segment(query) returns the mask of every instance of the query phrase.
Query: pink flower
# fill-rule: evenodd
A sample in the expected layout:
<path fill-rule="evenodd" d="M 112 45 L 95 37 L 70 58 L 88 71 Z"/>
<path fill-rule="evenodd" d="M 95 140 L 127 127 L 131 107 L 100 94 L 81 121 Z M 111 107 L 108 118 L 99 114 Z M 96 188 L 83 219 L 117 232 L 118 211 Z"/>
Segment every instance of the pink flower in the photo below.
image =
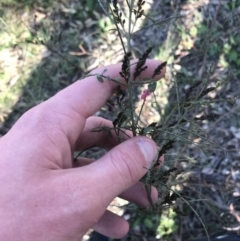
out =
<path fill-rule="evenodd" d="M 144 90 L 141 96 L 141 99 L 146 100 L 146 97 L 150 95 L 151 93 L 152 92 L 148 89 L 146 90 Z"/>

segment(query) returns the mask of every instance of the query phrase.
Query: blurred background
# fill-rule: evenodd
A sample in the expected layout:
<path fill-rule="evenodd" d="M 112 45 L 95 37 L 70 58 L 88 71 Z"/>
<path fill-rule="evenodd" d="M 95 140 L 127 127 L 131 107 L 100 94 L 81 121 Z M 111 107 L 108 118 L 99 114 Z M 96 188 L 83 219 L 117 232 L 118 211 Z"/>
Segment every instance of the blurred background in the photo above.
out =
<path fill-rule="evenodd" d="M 191 200 L 191 204 L 202 219 L 210 235 L 215 235 L 229 233 L 237 236 L 240 231 L 240 102 L 240 0 L 146 0 L 144 7 L 146 15 L 163 24 L 150 26 L 149 18 L 140 22 L 131 41 L 134 57 L 138 57 L 150 46 L 155 47 L 150 57 L 168 62 L 167 73 L 164 79 L 158 83 L 155 104 L 151 98 L 143 113 L 146 124 L 159 120 L 158 112 L 167 117 L 176 98 L 185 94 L 190 85 L 200 80 L 208 79 L 210 83 L 220 83 L 225 83 L 207 96 L 206 104 L 199 107 L 202 114 L 216 113 L 220 116 L 213 121 L 205 121 L 200 125 L 206 139 L 217 145 L 205 145 L 204 150 L 199 149 L 192 143 L 179 143 L 167 158 L 166 166 L 179 168 L 175 177 L 180 183 L 176 183 L 183 196 Z M 0 0 L 0 135 L 4 135 L 24 112 L 54 95 L 60 90 L 83 77 L 90 71 L 97 67 L 121 61 L 124 56 L 120 40 L 116 32 L 111 30 L 115 27 L 95 0 Z M 171 207 L 154 215 L 144 212 L 140 214 L 133 208 L 120 212 L 131 222 L 131 231 L 124 240 L 189 240 L 206 235 L 203 226 L 194 212 L 180 200 L 178 204 L 182 213 L 178 213 Z M 104 108 L 96 114 L 112 120 L 113 115 Z M 101 154 L 97 149 L 86 153 L 95 159 Z M 198 139 L 195 135 L 194 143 L 199 143 L 204 139 L 202 134 Z M 183 179 L 177 178 L 180 173 Z M 90 239 L 87 234 L 85 240 Z M 118 2 L 124 4 L 124 0 Z"/>

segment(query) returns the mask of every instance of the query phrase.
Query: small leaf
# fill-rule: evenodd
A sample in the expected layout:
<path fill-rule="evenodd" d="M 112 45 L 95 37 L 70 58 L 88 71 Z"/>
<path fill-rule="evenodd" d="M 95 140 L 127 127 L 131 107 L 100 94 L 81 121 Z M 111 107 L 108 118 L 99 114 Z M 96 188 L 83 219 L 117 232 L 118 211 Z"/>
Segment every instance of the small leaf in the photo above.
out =
<path fill-rule="evenodd" d="M 115 77 L 114 80 L 118 82 L 122 81 L 121 80 L 119 77 Z"/>
<path fill-rule="evenodd" d="M 237 61 L 238 59 L 238 55 L 236 51 L 232 50 L 230 53 L 230 56 L 229 57 L 231 61 Z"/>
<path fill-rule="evenodd" d="M 111 77 L 110 76 L 106 76 L 107 80 L 110 81 L 111 81 Z"/>
<path fill-rule="evenodd" d="M 142 78 L 144 79 L 140 79 L 140 81 L 151 81 L 156 82 L 156 80 L 155 79 L 147 78 Z"/>
<path fill-rule="evenodd" d="M 118 29 L 115 28 L 114 29 L 110 29 L 107 31 L 116 31 Z"/>
<path fill-rule="evenodd" d="M 149 133 L 153 130 L 154 130 L 154 127 L 153 126 L 149 126 L 145 128 L 144 127 L 143 134 L 145 134 L 145 135 Z"/>
<path fill-rule="evenodd" d="M 149 219 L 145 219 L 144 221 L 144 225 L 149 229 L 153 229 L 154 226 L 153 225 L 152 221 Z"/>
<path fill-rule="evenodd" d="M 106 69 L 104 69 L 102 73 L 103 74 L 108 70 Z"/>
<path fill-rule="evenodd" d="M 98 74 L 96 74 L 97 78 L 99 82 L 103 82 L 103 78 Z"/>
<path fill-rule="evenodd" d="M 156 89 L 157 83 L 156 82 L 152 82 L 154 83 L 150 83 L 148 86 L 148 89 L 152 92 L 154 92 Z"/>

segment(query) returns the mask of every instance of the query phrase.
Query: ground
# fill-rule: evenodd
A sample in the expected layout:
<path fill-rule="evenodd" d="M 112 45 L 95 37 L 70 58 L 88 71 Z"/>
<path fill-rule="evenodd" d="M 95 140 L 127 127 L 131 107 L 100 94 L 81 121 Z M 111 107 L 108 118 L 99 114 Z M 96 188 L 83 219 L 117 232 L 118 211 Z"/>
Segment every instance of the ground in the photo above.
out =
<path fill-rule="evenodd" d="M 142 214 L 138 217 L 135 211 L 125 211 L 125 217 L 132 220 L 132 228 L 127 240 L 143 240 L 147 236 L 149 240 L 190 240 L 196 237 L 205 236 L 204 225 L 211 235 L 224 230 L 236 232 L 240 232 L 240 139 L 239 101 L 240 81 L 240 61 L 238 57 L 240 53 L 240 0 L 187 0 L 167 0 L 159 1 L 147 0 L 145 6 L 145 14 L 157 21 L 163 20 L 161 24 L 148 27 L 150 20 L 144 20 L 139 23 L 145 27 L 133 35 L 131 41 L 134 57 L 138 57 L 150 46 L 155 47 L 150 57 L 167 61 L 167 72 L 165 78 L 159 82 L 155 92 L 156 98 L 149 96 L 143 112 L 142 121 L 144 125 L 160 120 L 159 111 L 162 119 L 167 118 L 176 102 L 183 99 L 191 85 L 201 80 L 209 86 L 218 86 L 215 90 L 210 92 L 188 115 L 192 117 L 213 114 L 218 114 L 213 120 L 206 120 L 190 129 L 178 140 L 171 152 L 166 154 L 164 170 L 175 166 L 178 171 L 169 176 L 168 185 L 178 191 L 191 205 L 196 213 L 180 197 L 174 201 L 185 215 L 176 214 L 173 209 L 161 210 L 158 215 Z M 62 0 L 56 1 L 27 1 L 2 0 L 0 14 L 0 134 L 4 135 L 24 112 L 52 96 L 60 90 L 81 78 L 96 67 L 122 61 L 123 53 L 119 37 L 113 29 L 114 25 L 110 22 L 101 8 L 93 1 Z M 95 114 L 114 120 L 114 114 L 104 108 Z M 95 158 L 102 154 L 102 150 L 88 150 L 85 154 Z M 135 97 L 139 97 L 142 89 L 138 89 Z M 204 224 L 200 222 L 199 216 Z"/>

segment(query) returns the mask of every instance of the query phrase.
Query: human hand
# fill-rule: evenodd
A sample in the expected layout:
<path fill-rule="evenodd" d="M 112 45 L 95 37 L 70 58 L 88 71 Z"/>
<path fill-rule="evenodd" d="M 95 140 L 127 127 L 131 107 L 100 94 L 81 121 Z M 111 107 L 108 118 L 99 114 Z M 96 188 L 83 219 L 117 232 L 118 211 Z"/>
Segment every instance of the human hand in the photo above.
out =
<path fill-rule="evenodd" d="M 106 101 L 110 97 L 117 85 L 113 82 L 105 81 L 101 84 L 95 76 L 86 78 L 71 85 L 48 100 L 26 112 L 6 135 L 0 139 L 0 241 L 79 241 L 89 228 L 93 227 L 97 231 L 109 237 L 120 238 L 128 232 L 128 223 L 120 217 L 105 210 L 116 195 L 142 206 L 148 206 L 149 202 L 145 191 L 138 181 L 147 171 L 157 154 L 157 147 L 153 141 L 145 137 L 136 137 L 119 144 L 116 135 L 111 138 L 104 132 L 96 133 L 89 132 L 101 123 L 106 126 L 112 126 L 111 122 L 99 117 L 91 117 Z M 81 158 L 73 165 L 73 152 L 84 149 L 94 144 L 111 150 L 95 162 Z M 148 69 L 142 74 L 141 78 L 151 76 L 154 70 L 160 63 L 154 60 L 147 60 Z M 108 66 L 106 74 L 112 77 L 118 77 L 122 64 Z M 153 201 L 157 199 L 157 191 L 153 187 L 151 193 Z M 105 67 L 94 71 L 100 74 Z M 164 75 L 165 69 L 161 75 L 156 77 L 157 80 Z"/>

